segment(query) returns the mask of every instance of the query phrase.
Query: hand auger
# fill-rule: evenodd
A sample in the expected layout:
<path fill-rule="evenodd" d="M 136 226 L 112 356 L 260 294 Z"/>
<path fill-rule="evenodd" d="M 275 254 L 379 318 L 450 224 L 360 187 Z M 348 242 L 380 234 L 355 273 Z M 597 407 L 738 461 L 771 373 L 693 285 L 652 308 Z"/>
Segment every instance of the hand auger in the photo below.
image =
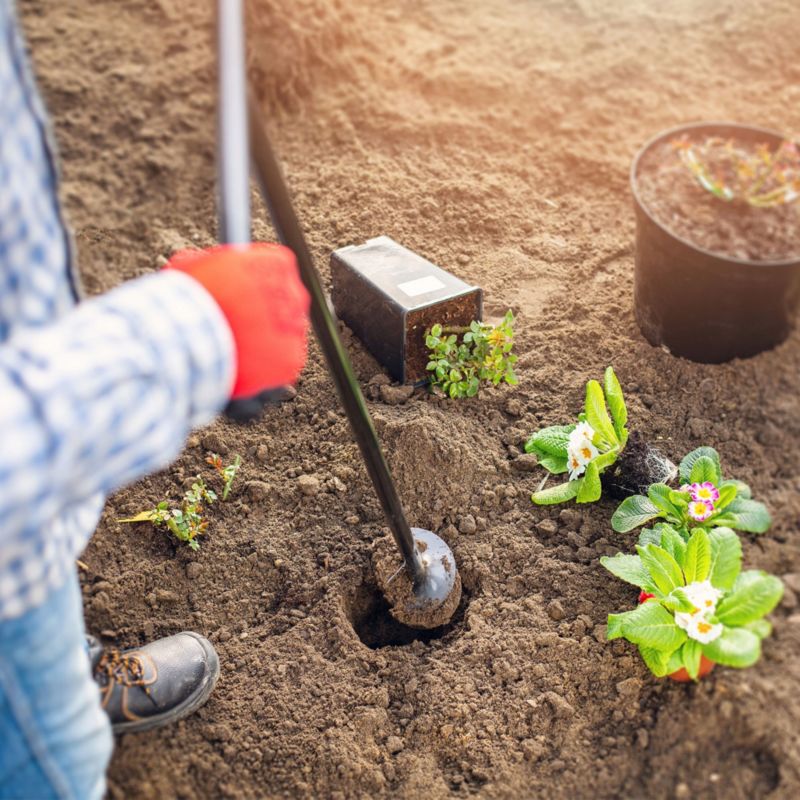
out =
<path fill-rule="evenodd" d="M 248 242 L 250 238 L 249 164 L 251 160 L 274 227 L 282 243 L 295 253 L 302 279 L 311 297 L 311 322 L 386 518 L 400 552 L 413 590 L 401 599 L 396 598 L 392 613 L 397 619 L 415 627 L 432 628 L 447 622 L 458 604 L 462 587 L 452 551 L 440 537 L 428 530 L 410 527 L 347 353 L 338 334 L 337 323 L 330 309 L 278 162 L 252 95 L 248 97 L 245 60 L 245 44 L 242 0 L 218 0 L 219 68 L 219 138 L 220 222 L 223 240 L 232 243 Z M 253 400 L 250 411 L 263 405 L 257 398 Z"/>

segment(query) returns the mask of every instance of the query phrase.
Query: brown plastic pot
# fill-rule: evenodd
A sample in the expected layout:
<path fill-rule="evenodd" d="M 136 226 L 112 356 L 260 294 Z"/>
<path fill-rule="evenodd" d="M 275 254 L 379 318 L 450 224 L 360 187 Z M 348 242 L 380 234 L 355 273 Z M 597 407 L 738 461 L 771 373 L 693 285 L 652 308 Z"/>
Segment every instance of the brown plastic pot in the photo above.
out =
<path fill-rule="evenodd" d="M 701 660 L 697 678 L 697 681 L 701 679 L 712 671 L 716 663 L 708 659 L 703 655 L 701 655 Z M 688 682 L 692 680 L 685 668 L 683 668 L 668 675 L 669 678 L 677 682 Z"/>
<path fill-rule="evenodd" d="M 666 347 L 672 354 L 705 363 L 720 363 L 738 357 L 749 357 L 780 344 L 792 330 L 800 302 L 800 258 L 781 261 L 749 261 L 721 255 L 705 250 L 674 234 L 652 216 L 640 199 L 637 183 L 642 158 L 653 147 L 683 134 L 732 138 L 747 142 L 777 145 L 784 138 L 774 131 L 730 123 L 707 122 L 681 126 L 663 132 L 644 145 L 633 161 L 630 177 L 636 215 L 636 241 L 634 297 L 636 319 L 643 334 L 651 344 Z"/>

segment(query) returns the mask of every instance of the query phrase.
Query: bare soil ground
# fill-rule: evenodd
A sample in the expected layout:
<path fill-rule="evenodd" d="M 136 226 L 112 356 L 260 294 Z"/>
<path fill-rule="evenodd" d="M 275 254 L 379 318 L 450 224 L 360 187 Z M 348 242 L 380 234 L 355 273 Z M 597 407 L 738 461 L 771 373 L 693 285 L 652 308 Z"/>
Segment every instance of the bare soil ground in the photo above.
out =
<path fill-rule="evenodd" d="M 347 342 L 412 520 L 446 537 L 460 565 L 466 596 L 453 624 L 436 639 L 411 641 L 382 617 L 370 566 L 370 544 L 382 531 L 382 517 L 316 347 L 293 400 L 247 428 L 221 421 L 194 437 L 175 466 L 114 496 L 83 561 L 88 624 L 110 641 L 127 646 L 190 627 L 208 635 L 219 649 L 224 670 L 216 692 L 202 712 L 170 729 L 120 739 L 110 773 L 110 797 L 169 798 L 355 797 L 790 798 L 800 797 L 800 607 L 800 496 L 800 335 L 751 360 L 715 366 L 684 362 L 644 342 L 632 311 L 633 219 L 628 187 L 629 160 L 642 142 L 661 129 L 695 119 L 734 119 L 791 132 L 800 100 L 800 16 L 790 0 L 678 0 L 668 3 L 579 0 L 460 2 L 453 0 L 299 0 L 290 4 L 255 0 L 251 7 L 252 72 L 320 269 L 333 249 L 384 233 L 485 289 L 489 316 L 513 308 L 518 317 L 521 386 L 466 402 L 440 402 L 419 391 L 404 403 L 378 387 L 380 368 L 354 339 Z M 588 508 L 534 509 L 528 498 L 541 475 L 519 469 L 518 452 L 526 433 L 571 418 L 581 405 L 584 382 L 613 363 L 628 394 L 632 425 L 676 459 L 702 442 L 720 449 L 727 472 L 749 482 L 775 515 L 771 532 L 745 542 L 746 563 L 784 575 L 788 588 L 762 661 L 746 673 L 720 668 L 696 687 L 656 681 L 625 642 L 605 643 L 606 613 L 633 606 L 635 593 L 606 575 L 597 559 L 634 543 L 610 530 L 611 501 Z M 196 0 L 19 0 L 38 71 L 62 147 L 65 201 L 76 231 L 85 283 L 93 294 L 152 270 L 177 247 L 214 242 L 214 108 L 210 5 Z M 120 526 L 115 520 L 179 492 L 210 450 L 241 454 L 246 462 L 234 498 L 213 510 L 211 530 L 197 555 L 146 526 Z M 301 492 L 300 475 L 318 478 L 318 493 Z M 259 221 L 257 235 L 271 239 L 270 227 Z"/>

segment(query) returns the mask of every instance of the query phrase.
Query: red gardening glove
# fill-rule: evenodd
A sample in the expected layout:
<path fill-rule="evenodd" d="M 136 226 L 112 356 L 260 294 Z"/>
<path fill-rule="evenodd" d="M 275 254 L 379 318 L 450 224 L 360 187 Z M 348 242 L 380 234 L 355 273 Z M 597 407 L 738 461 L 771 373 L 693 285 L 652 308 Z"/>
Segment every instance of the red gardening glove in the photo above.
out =
<path fill-rule="evenodd" d="M 214 298 L 226 318 L 234 338 L 237 361 L 237 372 L 231 398 L 250 398 L 266 390 L 295 382 L 305 362 L 308 324 L 309 296 L 300 280 L 295 256 L 292 251 L 281 245 L 257 243 L 249 245 L 225 245 L 203 250 L 187 250 L 176 253 L 164 267 L 184 272 L 200 283 Z"/>

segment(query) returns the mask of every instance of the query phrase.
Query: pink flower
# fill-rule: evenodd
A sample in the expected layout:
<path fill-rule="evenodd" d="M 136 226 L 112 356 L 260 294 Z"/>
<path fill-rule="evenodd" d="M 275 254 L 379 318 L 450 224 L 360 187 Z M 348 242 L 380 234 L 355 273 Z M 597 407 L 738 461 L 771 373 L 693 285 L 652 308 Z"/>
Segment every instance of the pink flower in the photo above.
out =
<path fill-rule="evenodd" d="M 695 500 L 690 501 L 688 508 L 688 513 L 690 517 L 696 521 L 701 522 L 707 520 L 714 512 L 714 506 L 712 502 L 704 500 Z"/>
<path fill-rule="evenodd" d="M 718 501 L 720 496 L 719 491 L 713 483 L 709 482 L 691 484 L 690 489 L 691 495 L 693 500 L 698 501 L 710 502 L 712 505 Z"/>

